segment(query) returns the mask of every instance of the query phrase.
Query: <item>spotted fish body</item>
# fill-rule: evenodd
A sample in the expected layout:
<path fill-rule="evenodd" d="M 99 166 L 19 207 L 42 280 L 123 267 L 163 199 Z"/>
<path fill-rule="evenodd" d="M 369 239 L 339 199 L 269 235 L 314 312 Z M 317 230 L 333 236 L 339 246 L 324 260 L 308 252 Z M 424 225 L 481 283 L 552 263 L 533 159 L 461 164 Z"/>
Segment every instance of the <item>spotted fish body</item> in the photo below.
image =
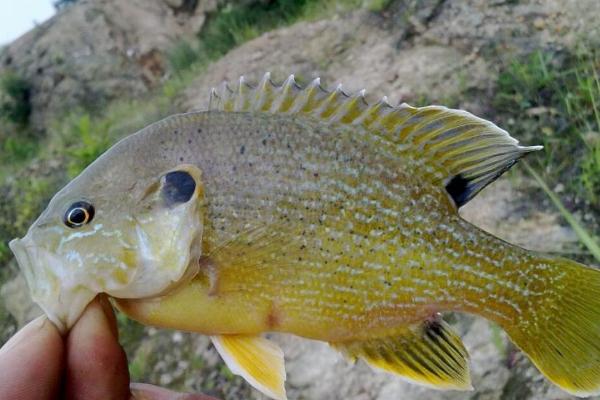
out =
<path fill-rule="evenodd" d="M 256 322 L 258 329 L 273 328 L 331 341 L 355 337 L 366 328 L 385 331 L 398 325 L 420 321 L 439 309 L 458 308 L 472 312 L 485 309 L 501 318 L 521 312 L 514 297 L 501 296 L 503 290 L 521 292 L 519 284 L 526 284 L 534 277 L 505 266 L 519 264 L 526 265 L 531 256 L 486 234 L 462 220 L 443 186 L 433 185 L 421 171 L 426 168 L 417 160 L 406 157 L 399 162 L 393 151 L 386 151 L 374 135 L 364 131 L 326 129 L 313 122 L 259 115 L 220 113 L 183 116 L 168 128 L 186 137 L 209 117 L 210 126 L 219 126 L 218 136 L 202 138 L 203 150 L 189 147 L 189 157 L 198 157 L 205 191 L 206 203 L 201 270 L 205 270 L 214 295 L 240 296 L 240 305 L 247 311 L 259 309 L 270 310 Z M 505 307 L 502 313 L 484 305 L 490 294 Z M 240 326 L 234 329 L 256 334 L 257 329 Z M 193 161 L 183 156 L 183 163 Z"/>
<path fill-rule="evenodd" d="M 271 84 L 268 75 L 254 88 L 241 81 L 234 93 L 226 86 L 213 93 L 210 111 L 172 116 L 118 143 L 56 197 L 91 200 L 100 220 L 115 191 L 128 205 L 149 202 L 132 233 L 117 226 L 110 231 L 128 244 L 124 246 L 102 244 L 128 271 L 131 265 L 155 273 L 151 278 L 137 271 L 119 289 L 103 289 L 97 282 L 88 295 L 106 290 L 125 313 L 147 324 L 209 334 L 229 367 L 272 398 L 285 398 L 282 351 L 258 335 L 272 330 L 329 342 L 351 359 L 362 358 L 373 366 L 438 389 L 470 389 L 468 355 L 458 336 L 438 317 L 440 311 L 460 311 L 479 315 L 498 323 L 551 381 L 578 396 L 596 392 L 600 389 L 600 277 L 598 271 L 564 259 L 535 254 L 504 242 L 462 220 L 456 210 L 528 152 L 540 147 L 522 147 L 503 130 L 466 112 L 437 107 L 390 106 L 384 101 L 369 107 L 361 95 L 347 96 L 342 90 L 324 91 L 317 80 L 303 90 L 290 78 L 281 87 Z M 183 239 L 163 237 L 165 251 L 156 253 L 152 232 L 164 231 L 164 221 L 171 222 L 173 235 L 191 231 Z M 140 295 L 141 282 L 155 282 L 156 293 Z M 172 259 L 172 278 L 160 279 Z M 36 241 L 35 225 L 24 240 Z M 13 244 L 20 262 L 28 258 Z M 36 277 L 30 272 L 29 284 L 35 288 Z M 108 230 L 97 222 L 94 232 Z M 151 256 L 139 257 L 141 247 Z M 183 250 L 186 258 L 172 258 Z"/>

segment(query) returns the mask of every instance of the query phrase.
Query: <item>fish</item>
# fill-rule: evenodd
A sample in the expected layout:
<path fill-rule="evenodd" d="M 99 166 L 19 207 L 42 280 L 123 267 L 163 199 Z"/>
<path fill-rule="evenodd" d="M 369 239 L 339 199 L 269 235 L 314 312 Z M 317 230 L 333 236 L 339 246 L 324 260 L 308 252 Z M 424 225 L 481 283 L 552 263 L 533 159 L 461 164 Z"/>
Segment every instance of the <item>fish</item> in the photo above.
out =
<path fill-rule="evenodd" d="M 462 219 L 458 210 L 528 153 L 540 150 L 542 146 L 522 146 L 503 129 L 468 112 L 439 106 L 390 105 L 386 98 L 369 105 L 363 91 L 347 94 L 341 85 L 332 90 L 324 89 L 318 78 L 303 87 L 292 76 L 279 85 L 267 74 L 254 85 L 241 78 L 237 85 L 224 84 L 212 90 L 208 109 L 167 117 L 116 143 L 55 195 L 24 237 L 9 243 L 24 274 L 32 296 L 62 333 L 68 331 L 94 296 L 105 292 L 122 312 L 143 324 L 207 334 L 231 371 L 271 398 L 286 399 L 283 350 L 265 333 L 280 332 L 326 342 L 352 362 L 359 360 L 406 380 L 440 390 L 472 390 L 468 354 L 460 336 L 443 320 L 442 312 L 462 312 L 496 322 L 551 382 L 577 397 L 600 393 L 600 271 L 575 261 L 532 251 L 507 243 Z"/>

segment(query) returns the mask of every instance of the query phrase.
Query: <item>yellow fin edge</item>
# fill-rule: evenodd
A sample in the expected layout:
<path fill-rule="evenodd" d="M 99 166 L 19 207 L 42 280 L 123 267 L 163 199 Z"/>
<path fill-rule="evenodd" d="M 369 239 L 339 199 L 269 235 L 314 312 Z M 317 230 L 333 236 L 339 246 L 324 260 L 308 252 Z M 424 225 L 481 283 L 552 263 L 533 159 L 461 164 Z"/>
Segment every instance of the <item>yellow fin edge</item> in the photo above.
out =
<path fill-rule="evenodd" d="M 331 344 L 351 359 L 361 358 L 373 368 L 397 375 L 407 381 L 438 390 L 472 390 L 468 360 L 468 354 L 460 338 L 451 329 L 447 324 L 439 319 L 403 328 L 392 336 L 380 338 L 336 343 Z"/>
<path fill-rule="evenodd" d="M 286 377 L 283 353 L 279 346 L 267 339 L 260 336 L 236 335 L 211 336 L 212 342 L 220 355 L 232 373 L 241 376 L 255 388 L 271 398 L 278 400 L 287 400 L 284 384 Z"/>

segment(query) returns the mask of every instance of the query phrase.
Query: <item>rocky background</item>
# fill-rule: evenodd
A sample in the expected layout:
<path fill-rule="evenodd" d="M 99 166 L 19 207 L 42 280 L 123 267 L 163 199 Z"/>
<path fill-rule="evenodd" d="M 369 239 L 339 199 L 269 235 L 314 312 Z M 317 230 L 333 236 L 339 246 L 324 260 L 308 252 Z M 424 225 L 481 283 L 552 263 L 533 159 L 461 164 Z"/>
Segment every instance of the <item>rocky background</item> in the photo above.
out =
<path fill-rule="evenodd" d="M 267 70 L 279 81 L 292 72 L 301 83 L 320 75 L 325 86 L 334 86 L 341 82 L 349 92 L 366 88 L 371 102 L 386 94 L 392 103 L 407 101 L 415 106 L 436 103 L 465 109 L 497 122 L 527 144 L 544 144 L 547 150 L 529 161 L 593 238 L 600 233 L 600 80 L 600 3 L 595 0 L 369 0 L 278 0 L 82 0 L 65 2 L 54 17 L 0 50 L 0 284 L 0 343 L 40 312 L 32 303 L 5 242 L 23 233 L 52 194 L 114 141 L 165 115 L 206 107 L 210 88 L 225 80 L 235 81 L 242 74 L 255 81 Z M 474 392 L 439 392 L 408 384 L 392 376 L 375 372 L 360 362 L 353 366 L 325 344 L 283 335 L 273 335 L 286 352 L 288 398 L 293 399 L 567 399 L 572 398 L 546 381 L 496 326 L 468 315 L 447 315 L 470 350 Z M 121 339 L 130 357 L 130 372 L 135 379 L 186 391 L 200 391 L 227 399 L 264 398 L 225 367 L 205 336 L 142 327 L 120 315 Z M 597 263 L 529 174 L 519 165 L 462 209 L 464 218 L 510 242 L 532 249 L 568 255 L 590 264 Z"/>

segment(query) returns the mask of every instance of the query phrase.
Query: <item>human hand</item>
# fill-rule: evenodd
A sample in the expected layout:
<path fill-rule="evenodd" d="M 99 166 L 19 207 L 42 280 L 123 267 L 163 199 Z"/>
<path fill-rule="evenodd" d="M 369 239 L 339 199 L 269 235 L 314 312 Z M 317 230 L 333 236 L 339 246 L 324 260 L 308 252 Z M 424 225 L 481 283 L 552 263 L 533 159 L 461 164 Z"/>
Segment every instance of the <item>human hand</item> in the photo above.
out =
<path fill-rule="evenodd" d="M 22 329 L 7 342 L 0 350 L 0 399 L 27 400 L 39 400 L 63 398 L 69 399 L 102 400 L 217 400 L 209 396 L 177 393 L 148 384 L 130 383 L 126 355 L 119 343 L 116 319 L 111 306 L 105 297 L 100 297 L 91 303 L 65 338 L 61 336 L 53 324 L 44 316 L 37 318 Z"/>

